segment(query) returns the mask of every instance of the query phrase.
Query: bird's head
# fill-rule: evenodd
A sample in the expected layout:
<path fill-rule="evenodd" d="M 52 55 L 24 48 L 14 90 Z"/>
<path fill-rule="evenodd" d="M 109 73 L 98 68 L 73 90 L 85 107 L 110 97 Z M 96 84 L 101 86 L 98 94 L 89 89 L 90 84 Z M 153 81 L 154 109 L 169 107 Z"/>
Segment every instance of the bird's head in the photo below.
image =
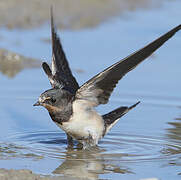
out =
<path fill-rule="evenodd" d="M 72 97 L 72 95 L 63 89 L 50 89 L 46 91 L 41 94 L 38 100 L 34 105 L 35 106 L 42 106 L 46 108 L 49 112 L 62 111 L 64 108 L 70 101 Z"/>

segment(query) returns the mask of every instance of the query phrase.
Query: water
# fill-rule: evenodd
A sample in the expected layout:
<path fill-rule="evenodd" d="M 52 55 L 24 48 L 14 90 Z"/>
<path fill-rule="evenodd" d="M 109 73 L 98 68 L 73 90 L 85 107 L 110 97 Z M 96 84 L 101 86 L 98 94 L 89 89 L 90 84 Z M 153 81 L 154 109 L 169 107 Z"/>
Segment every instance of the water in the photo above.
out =
<path fill-rule="evenodd" d="M 41 68 L 22 68 L 12 77 L 6 75 L 10 73 L 0 74 L 0 119 L 1 123 L 0 130 L 0 168 L 29 169 L 36 173 L 66 176 L 71 176 L 79 178 L 98 179 L 123 179 L 132 180 L 151 177 L 156 177 L 160 179 L 175 180 L 180 179 L 181 153 L 181 93 L 180 77 L 181 57 L 180 53 L 181 37 L 181 32 L 179 32 L 147 60 L 141 64 L 133 71 L 129 73 L 121 80 L 115 89 L 108 104 L 97 108 L 100 113 L 103 114 L 121 105 L 131 105 L 140 100 L 142 102 L 138 106 L 122 118 L 105 138 L 100 141 L 98 147 L 88 150 L 81 150 L 75 146 L 74 149 L 67 149 L 65 134 L 53 123 L 45 109 L 41 108 L 36 108 L 32 106 L 36 101 L 40 93 L 50 87 L 48 80 Z M 65 50 L 74 74 L 81 84 L 103 69 L 155 39 L 175 26 L 181 23 L 180 18 L 180 11 L 181 3 L 179 0 L 160 2 L 152 7 L 148 2 L 147 8 L 139 9 L 130 12 L 129 8 L 121 13 L 109 18 L 96 26 L 84 28 L 75 31 L 65 29 L 60 34 Z M 1 38 L 0 47 L 16 52 L 28 57 L 49 61 L 51 56 L 51 46 L 48 42 L 43 40 L 49 39 L 50 33 L 50 27 L 47 23 L 39 27 L 27 30 L 0 28 L 0 35 Z"/>
<path fill-rule="evenodd" d="M 80 150 L 77 146 L 73 149 L 67 149 L 65 135 L 58 131 L 38 131 L 34 132 L 29 132 L 13 135 L 7 138 L 3 138 L 9 143 L 1 144 L 0 149 L 1 154 L 0 158 L 6 168 L 14 168 L 14 163 L 20 167 L 34 168 L 34 171 L 45 174 L 62 174 L 81 178 L 90 177 L 88 178 L 94 177 L 98 178 L 98 174 L 115 174 L 113 173 L 132 175 L 136 173 L 134 168 L 130 168 L 130 166 L 136 166 L 142 164 L 146 165 L 155 164 L 160 164 L 164 165 L 164 169 L 170 165 L 175 165 L 180 157 L 181 147 L 179 143 L 169 143 L 167 139 L 156 137 L 142 136 L 126 134 L 122 134 L 117 132 L 111 133 L 104 138 L 100 143 L 98 147 L 95 147 L 89 150 Z M 16 163 L 17 160 L 23 159 L 23 162 Z M 156 170 L 153 165 L 153 171 Z M 10 163 L 14 162 L 11 167 Z M 39 167 L 35 171 L 35 167 Z M 104 179 L 107 177 L 102 175 Z M 81 171 L 84 171 L 83 175 Z M 59 163 L 57 167 L 57 162 Z"/>

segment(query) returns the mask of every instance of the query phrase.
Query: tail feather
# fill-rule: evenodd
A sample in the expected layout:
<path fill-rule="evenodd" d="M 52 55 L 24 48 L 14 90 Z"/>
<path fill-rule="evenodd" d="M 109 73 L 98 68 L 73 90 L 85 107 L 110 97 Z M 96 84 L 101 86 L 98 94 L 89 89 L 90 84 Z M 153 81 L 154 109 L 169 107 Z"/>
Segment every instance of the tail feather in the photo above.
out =
<path fill-rule="evenodd" d="M 104 120 L 105 125 L 105 129 L 104 136 L 118 121 L 118 120 L 130 110 L 136 107 L 140 102 L 140 101 L 135 104 L 129 107 L 123 106 L 116 109 L 102 116 Z"/>

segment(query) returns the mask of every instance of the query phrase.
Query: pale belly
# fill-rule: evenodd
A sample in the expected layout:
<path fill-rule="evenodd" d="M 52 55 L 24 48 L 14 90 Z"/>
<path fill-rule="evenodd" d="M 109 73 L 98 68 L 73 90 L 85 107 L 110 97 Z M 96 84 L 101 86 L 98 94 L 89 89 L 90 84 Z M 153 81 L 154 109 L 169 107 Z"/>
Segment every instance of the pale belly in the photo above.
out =
<path fill-rule="evenodd" d="M 84 144 L 96 145 L 97 144 L 99 139 L 101 139 L 104 131 L 104 122 L 102 118 L 94 109 L 90 108 L 86 108 L 85 104 L 80 103 L 80 100 L 79 103 L 76 102 L 73 107 L 74 107 L 74 111 L 72 116 L 68 122 L 65 122 L 61 125 L 57 125 L 60 127 L 67 133 L 73 137 L 75 139 Z"/>

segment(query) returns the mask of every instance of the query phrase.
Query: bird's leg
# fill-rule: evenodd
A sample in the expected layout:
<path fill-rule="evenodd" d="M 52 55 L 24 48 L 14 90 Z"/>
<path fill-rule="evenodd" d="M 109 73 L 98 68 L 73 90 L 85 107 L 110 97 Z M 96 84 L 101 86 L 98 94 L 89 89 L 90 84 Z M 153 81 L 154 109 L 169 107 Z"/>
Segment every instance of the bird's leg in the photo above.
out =
<path fill-rule="evenodd" d="M 94 146 L 94 141 L 91 134 L 90 133 L 89 131 L 89 136 L 87 138 L 84 142 L 83 145 L 83 149 L 89 149 L 93 144 Z"/>
<path fill-rule="evenodd" d="M 68 147 L 73 147 L 74 143 L 73 145 L 73 139 L 70 135 L 66 134 L 67 136 L 67 141 Z"/>
<path fill-rule="evenodd" d="M 89 131 L 88 141 L 87 139 L 89 145 L 91 145 L 93 140 L 92 136 L 91 135 Z"/>

